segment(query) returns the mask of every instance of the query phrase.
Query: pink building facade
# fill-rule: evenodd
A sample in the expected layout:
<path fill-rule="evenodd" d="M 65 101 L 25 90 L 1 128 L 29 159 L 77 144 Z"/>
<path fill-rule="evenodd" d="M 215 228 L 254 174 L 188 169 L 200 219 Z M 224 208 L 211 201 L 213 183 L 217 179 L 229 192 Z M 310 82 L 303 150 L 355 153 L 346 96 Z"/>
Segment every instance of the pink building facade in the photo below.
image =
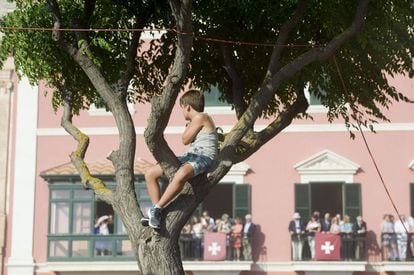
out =
<path fill-rule="evenodd" d="M 226 275 L 331 274 L 397 274 L 414 274 L 414 265 L 408 261 L 383 261 L 381 254 L 381 238 L 380 225 L 384 213 L 395 214 L 359 132 L 352 140 L 342 121 L 327 122 L 325 108 L 313 104 L 308 110 L 315 120 L 297 120 L 245 162 L 235 165 L 200 209 L 207 209 L 215 219 L 226 213 L 236 217 L 250 212 L 257 227 L 254 237 L 254 261 L 183 261 L 188 274 L 201 275 L 222 274 Z M 82 190 L 76 175 L 67 163 L 76 144 L 60 126 L 60 111 L 53 113 L 50 96 L 44 96 L 45 87 L 41 84 L 34 87 L 24 80 L 14 80 L 12 106 L 10 139 L 14 141 L 9 149 L 10 177 L 8 188 L 6 236 L 3 275 L 60 274 L 137 274 L 138 268 L 128 247 L 128 241 L 121 223 L 116 218 L 110 236 L 102 241 L 93 232 L 94 218 L 110 212 L 108 207 L 94 200 L 90 192 Z M 314 211 L 350 214 L 353 220 L 358 215 L 362 215 L 368 226 L 366 258 L 358 261 L 291 261 L 291 238 L 287 227 L 294 211 L 307 218 Z M 386 112 L 392 122 L 375 125 L 376 134 L 365 130 L 365 135 L 398 210 L 408 216 L 413 215 L 414 205 L 413 191 L 414 173 L 414 108 L 411 104 L 399 103 Z M 100 109 L 92 108 L 74 119 L 74 123 L 92 138 L 86 158 L 94 173 L 104 178 L 111 184 L 111 168 L 105 160 L 109 152 L 117 147 L 118 139 L 116 126 L 111 115 Z M 137 104 L 130 108 L 136 127 L 137 137 L 136 157 L 154 161 L 146 146 L 143 135 L 149 111 L 149 105 Z M 185 150 L 180 138 L 185 124 L 178 107 L 173 113 L 164 135 L 178 155 Z M 213 103 L 206 110 L 226 133 L 235 124 L 235 115 L 229 106 L 217 106 Z M 143 207 L 150 206 L 142 176 L 137 169 L 136 190 Z M 392 80 L 399 89 L 406 91 L 407 96 L 413 98 L 414 81 L 403 77 Z M 113 253 L 101 255 L 95 253 L 96 243 L 106 241 Z M 268 121 L 262 119 L 257 127 L 264 127 Z"/>

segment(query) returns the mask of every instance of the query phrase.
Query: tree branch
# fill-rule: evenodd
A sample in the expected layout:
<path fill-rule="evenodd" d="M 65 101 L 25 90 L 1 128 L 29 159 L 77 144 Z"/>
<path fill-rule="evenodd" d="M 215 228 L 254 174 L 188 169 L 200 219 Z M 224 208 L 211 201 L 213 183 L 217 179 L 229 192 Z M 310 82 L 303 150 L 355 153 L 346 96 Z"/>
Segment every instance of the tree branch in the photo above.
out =
<path fill-rule="evenodd" d="M 233 103 L 235 107 L 236 113 L 238 120 L 244 112 L 246 110 L 247 106 L 243 98 L 244 86 L 243 80 L 238 72 L 235 67 L 234 60 L 233 56 L 228 46 L 229 45 L 220 44 L 221 51 L 223 56 L 224 62 L 225 63 L 224 68 L 226 71 L 232 82 Z"/>
<path fill-rule="evenodd" d="M 112 205 L 114 199 L 113 192 L 105 186 L 104 182 L 98 178 L 91 176 L 88 167 L 84 161 L 84 157 L 88 147 L 89 143 L 89 137 L 83 133 L 76 127 L 72 123 L 72 103 L 71 96 L 68 91 L 64 96 L 65 105 L 63 114 L 61 120 L 61 125 L 78 143 L 77 149 L 70 154 L 71 161 L 76 168 L 81 178 L 81 181 L 84 187 L 84 188 L 93 190 L 97 198 L 106 202 L 107 203 Z"/>
<path fill-rule="evenodd" d="M 296 99 L 293 104 L 286 108 L 286 110 L 280 113 L 275 120 L 266 127 L 266 128 L 259 132 L 250 131 L 243 137 L 241 141 L 242 145 L 241 146 L 240 153 L 236 154 L 233 160 L 234 164 L 240 162 L 246 159 L 262 147 L 266 143 L 277 135 L 287 127 L 289 126 L 294 118 L 301 113 L 305 113 L 309 105 L 309 104 L 304 94 L 304 89 L 303 85 L 298 88 L 296 93 L 297 95 Z"/>
<path fill-rule="evenodd" d="M 265 79 L 267 79 L 273 75 L 280 66 L 280 58 L 285 47 L 284 46 L 286 43 L 290 33 L 303 17 L 305 11 L 309 4 L 309 0 L 301 0 L 298 4 L 290 20 L 286 21 L 284 25 L 281 28 L 276 42 L 274 47 L 266 75 Z"/>
<path fill-rule="evenodd" d="M 88 49 L 88 44 L 86 41 L 80 45 L 79 49 L 72 44 L 64 40 L 60 35 L 58 30 L 60 27 L 60 11 L 59 6 L 56 0 L 49 0 L 54 20 L 54 29 L 52 33 L 52 37 L 60 46 L 64 50 L 74 59 L 83 70 L 90 80 L 92 84 L 103 99 L 112 113 L 114 117 L 119 131 L 120 139 L 119 149 L 112 152 L 108 158 L 111 160 L 115 168 L 115 174 L 118 185 L 115 193 L 126 194 L 125 190 L 129 190 L 134 181 L 133 168 L 136 142 L 135 141 L 136 137 L 134 125 L 125 100 L 116 96 L 111 87 L 95 64 L 91 60 L 87 55 Z"/>
<path fill-rule="evenodd" d="M 178 166 L 179 162 L 165 140 L 163 134 L 169 120 L 171 112 L 176 101 L 179 92 L 184 82 L 188 70 L 193 39 L 191 16 L 192 0 L 170 0 L 170 6 L 175 19 L 177 32 L 177 38 L 174 61 L 169 73 L 164 83 L 163 91 L 160 97 L 153 97 L 151 104 L 152 110 L 148 122 L 148 126 L 145 131 L 145 137 L 147 145 L 157 161 L 162 165 L 166 174 L 170 177 Z M 170 164 L 174 167 L 169 167 Z"/>
<path fill-rule="evenodd" d="M 283 82 L 289 79 L 295 74 L 308 65 L 315 62 L 325 60 L 329 58 L 343 45 L 362 31 L 368 7 L 369 0 L 360 0 L 355 17 L 350 27 L 343 32 L 332 39 L 325 47 L 317 48 L 308 51 L 298 57 L 288 64 L 284 66 L 277 72 L 267 80 L 264 81 L 258 93 L 255 94 L 250 103 L 246 111 L 233 128 L 229 134 L 227 134 L 223 145 L 226 157 L 230 157 L 233 152 L 234 154 L 235 147 L 243 137 L 249 129 L 251 129 L 254 123 L 268 103 L 274 96 L 276 91 Z"/>
<path fill-rule="evenodd" d="M 85 28 L 89 28 L 91 23 L 92 16 L 95 9 L 96 1 L 97 0 L 85 0 L 84 9 L 82 18 L 83 24 L 82 24 Z"/>

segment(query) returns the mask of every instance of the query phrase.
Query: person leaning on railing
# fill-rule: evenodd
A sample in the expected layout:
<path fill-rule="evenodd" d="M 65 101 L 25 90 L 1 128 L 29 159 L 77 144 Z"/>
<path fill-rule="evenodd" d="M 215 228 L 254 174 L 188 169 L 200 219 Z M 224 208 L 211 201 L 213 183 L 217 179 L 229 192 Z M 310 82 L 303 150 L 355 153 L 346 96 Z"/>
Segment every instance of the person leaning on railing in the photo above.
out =
<path fill-rule="evenodd" d="M 319 221 L 319 216 L 317 215 L 313 215 L 307 224 L 306 229 L 307 233 L 307 237 L 310 250 L 311 254 L 311 259 L 315 259 L 315 234 L 316 232 L 320 232 L 321 226 L 320 222 Z"/>
<path fill-rule="evenodd" d="M 291 236 L 292 258 L 293 261 L 301 261 L 302 259 L 303 246 L 305 239 L 305 224 L 301 218 L 299 213 L 293 213 L 293 218 L 290 222 L 288 228 L 289 232 Z"/>
<path fill-rule="evenodd" d="M 382 259 L 386 261 L 392 261 L 397 259 L 398 257 L 397 247 L 396 242 L 396 238 L 394 230 L 394 225 L 392 219 L 393 219 L 392 215 L 386 214 L 383 216 L 383 220 L 380 227 L 382 240 Z"/>
<path fill-rule="evenodd" d="M 341 229 L 342 253 L 342 258 L 346 260 L 349 260 L 353 258 L 352 252 L 353 250 L 353 240 L 352 236 L 353 232 L 352 227 L 353 229 L 353 225 L 350 221 L 350 219 L 349 215 L 344 215 L 343 220 L 344 223 L 341 225 Z"/>
<path fill-rule="evenodd" d="M 410 230 L 408 221 L 405 216 L 406 215 L 400 215 L 400 217 L 394 224 L 394 230 L 396 234 L 397 239 L 398 253 L 398 258 L 401 262 L 406 260 L 407 252 L 407 246 L 408 238 L 406 230 Z"/>
<path fill-rule="evenodd" d="M 365 242 L 367 230 L 367 226 L 366 223 L 361 216 L 356 217 L 356 222 L 353 226 L 353 230 L 355 245 L 355 259 L 358 260 L 363 260 L 365 257 Z"/>

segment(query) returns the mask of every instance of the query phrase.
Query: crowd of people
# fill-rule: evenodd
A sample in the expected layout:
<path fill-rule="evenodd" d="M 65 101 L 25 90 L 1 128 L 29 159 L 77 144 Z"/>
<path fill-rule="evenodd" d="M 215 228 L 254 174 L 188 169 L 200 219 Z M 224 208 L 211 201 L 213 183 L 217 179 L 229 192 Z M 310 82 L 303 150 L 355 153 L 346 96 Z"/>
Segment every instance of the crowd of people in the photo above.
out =
<path fill-rule="evenodd" d="M 206 232 L 221 232 L 226 234 L 226 249 L 227 253 L 226 258 L 228 260 L 252 260 L 252 241 L 256 226 L 252 221 L 252 216 L 249 214 L 245 215 L 244 221 L 239 217 L 231 218 L 228 214 L 224 214 L 216 220 L 210 216 L 208 211 L 203 211 L 201 217 L 193 216 L 187 224 L 183 228 L 179 242 L 182 260 L 201 260 L 203 257 L 203 237 Z"/>
<path fill-rule="evenodd" d="M 345 260 L 363 260 L 365 257 L 365 239 L 367 231 L 367 227 L 366 223 L 361 216 L 356 217 L 355 222 L 352 222 L 349 215 L 344 215 L 342 220 L 340 213 L 332 217 L 330 213 L 325 213 L 323 217 L 321 217 L 319 212 L 315 211 L 308 222 L 303 221 L 299 213 L 294 213 L 293 218 L 290 222 L 288 228 L 291 236 L 292 254 L 292 260 L 296 261 L 307 260 L 315 260 L 315 233 L 320 232 L 326 234 L 337 234 L 341 236 L 341 258 Z"/>
<path fill-rule="evenodd" d="M 394 218 L 394 216 L 386 213 L 383 217 L 383 220 L 380 227 L 381 231 L 382 243 L 382 254 L 383 260 L 392 261 L 404 261 L 410 256 L 411 258 L 414 254 L 414 217 L 407 217 L 404 215 L 400 215 L 400 217 Z"/>

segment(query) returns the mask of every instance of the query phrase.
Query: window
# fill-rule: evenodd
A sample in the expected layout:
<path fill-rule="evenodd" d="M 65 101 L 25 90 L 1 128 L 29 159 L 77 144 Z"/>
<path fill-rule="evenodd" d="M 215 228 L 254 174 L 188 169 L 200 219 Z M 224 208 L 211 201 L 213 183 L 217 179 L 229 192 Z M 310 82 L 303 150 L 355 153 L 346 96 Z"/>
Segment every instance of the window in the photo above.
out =
<path fill-rule="evenodd" d="M 227 102 L 220 99 L 220 92 L 217 86 L 211 86 L 209 91 L 203 91 L 205 99 L 205 110 L 207 113 L 214 114 L 231 114 L 233 113 L 232 106 Z"/>
<path fill-rule="evenodd" d="M 210 192 L 198 209 L 195 211 L 194 215 L 201 216 L 202 211 L 208 210 L 211 216 L 216 219 L 221 217 L 223 213 L 229 214 L 232 218 L 239 217 L 244 219 L 245 215 L 251 212 L 251 186 L 247 184 L 221 183 L 215 186 Z"/>
<path fill-rule="evenodd" d="M 348 214 L 353 222 L 358 215 L 361 215 L 361 185 L 354 183 L 337 183 L 333 182 L 331 183 L 319 183 L 299 184 L 295 184 L 295 212 L 299 212 L 301 216 L 305 221 L 309 219 L 312 212 L 319 211 L 323 215 L 326 211 L 332 215 L 339 214 L 343 215 Z"/>
<path fill-rule="evenodd" d="M 91 190 L 84 190 L 82 186 L 78 180 L 67 177 L 58 180 L 54 179 L 48 179 L 49 183 L 49 224 L 48 247 L 48 261 L 79 261 L 90 260 L 94 261 L 105 260 L 112 260 L 133 259 L 133 254 L 132 247 L 120 218 L 114 212 L 111 206 L 101 201 L 96 201 Z M 142 177 L 136 179 L 135 188 L 141 204 L 145 207 L 150 207 L 151 203 L 146 190 L 145 183 Z M 108 188 L 113 189 L 115 185 L 108 182 Z M 99 227 L 95 227 L 99 222 Z"/>
<path fill-rule="evenodd" d="M 323 113 L 327 112 L 327 108 L 326 107 L 322 105 L 321 99 L 315 95 L 316 94 L 310 92 L 309 87 L 309 82 L 308 85 L 305 86 L 304 90 L 305 96 L 308 101 L 309 105 L 309 107 L 307 111 L 310 113 Z M 321 93 L 325 94 L 325 91 Z"/>
<path fill-rule="evenodd" d="M 229 105 L 226 101 L 220 100 L 220 92 L 217 86 L 211 86 L 210 89 L 210 91 L 204 91 L 205 102 L 205 106 L 208 107 L 226 106 L 230 106 Z"/>

